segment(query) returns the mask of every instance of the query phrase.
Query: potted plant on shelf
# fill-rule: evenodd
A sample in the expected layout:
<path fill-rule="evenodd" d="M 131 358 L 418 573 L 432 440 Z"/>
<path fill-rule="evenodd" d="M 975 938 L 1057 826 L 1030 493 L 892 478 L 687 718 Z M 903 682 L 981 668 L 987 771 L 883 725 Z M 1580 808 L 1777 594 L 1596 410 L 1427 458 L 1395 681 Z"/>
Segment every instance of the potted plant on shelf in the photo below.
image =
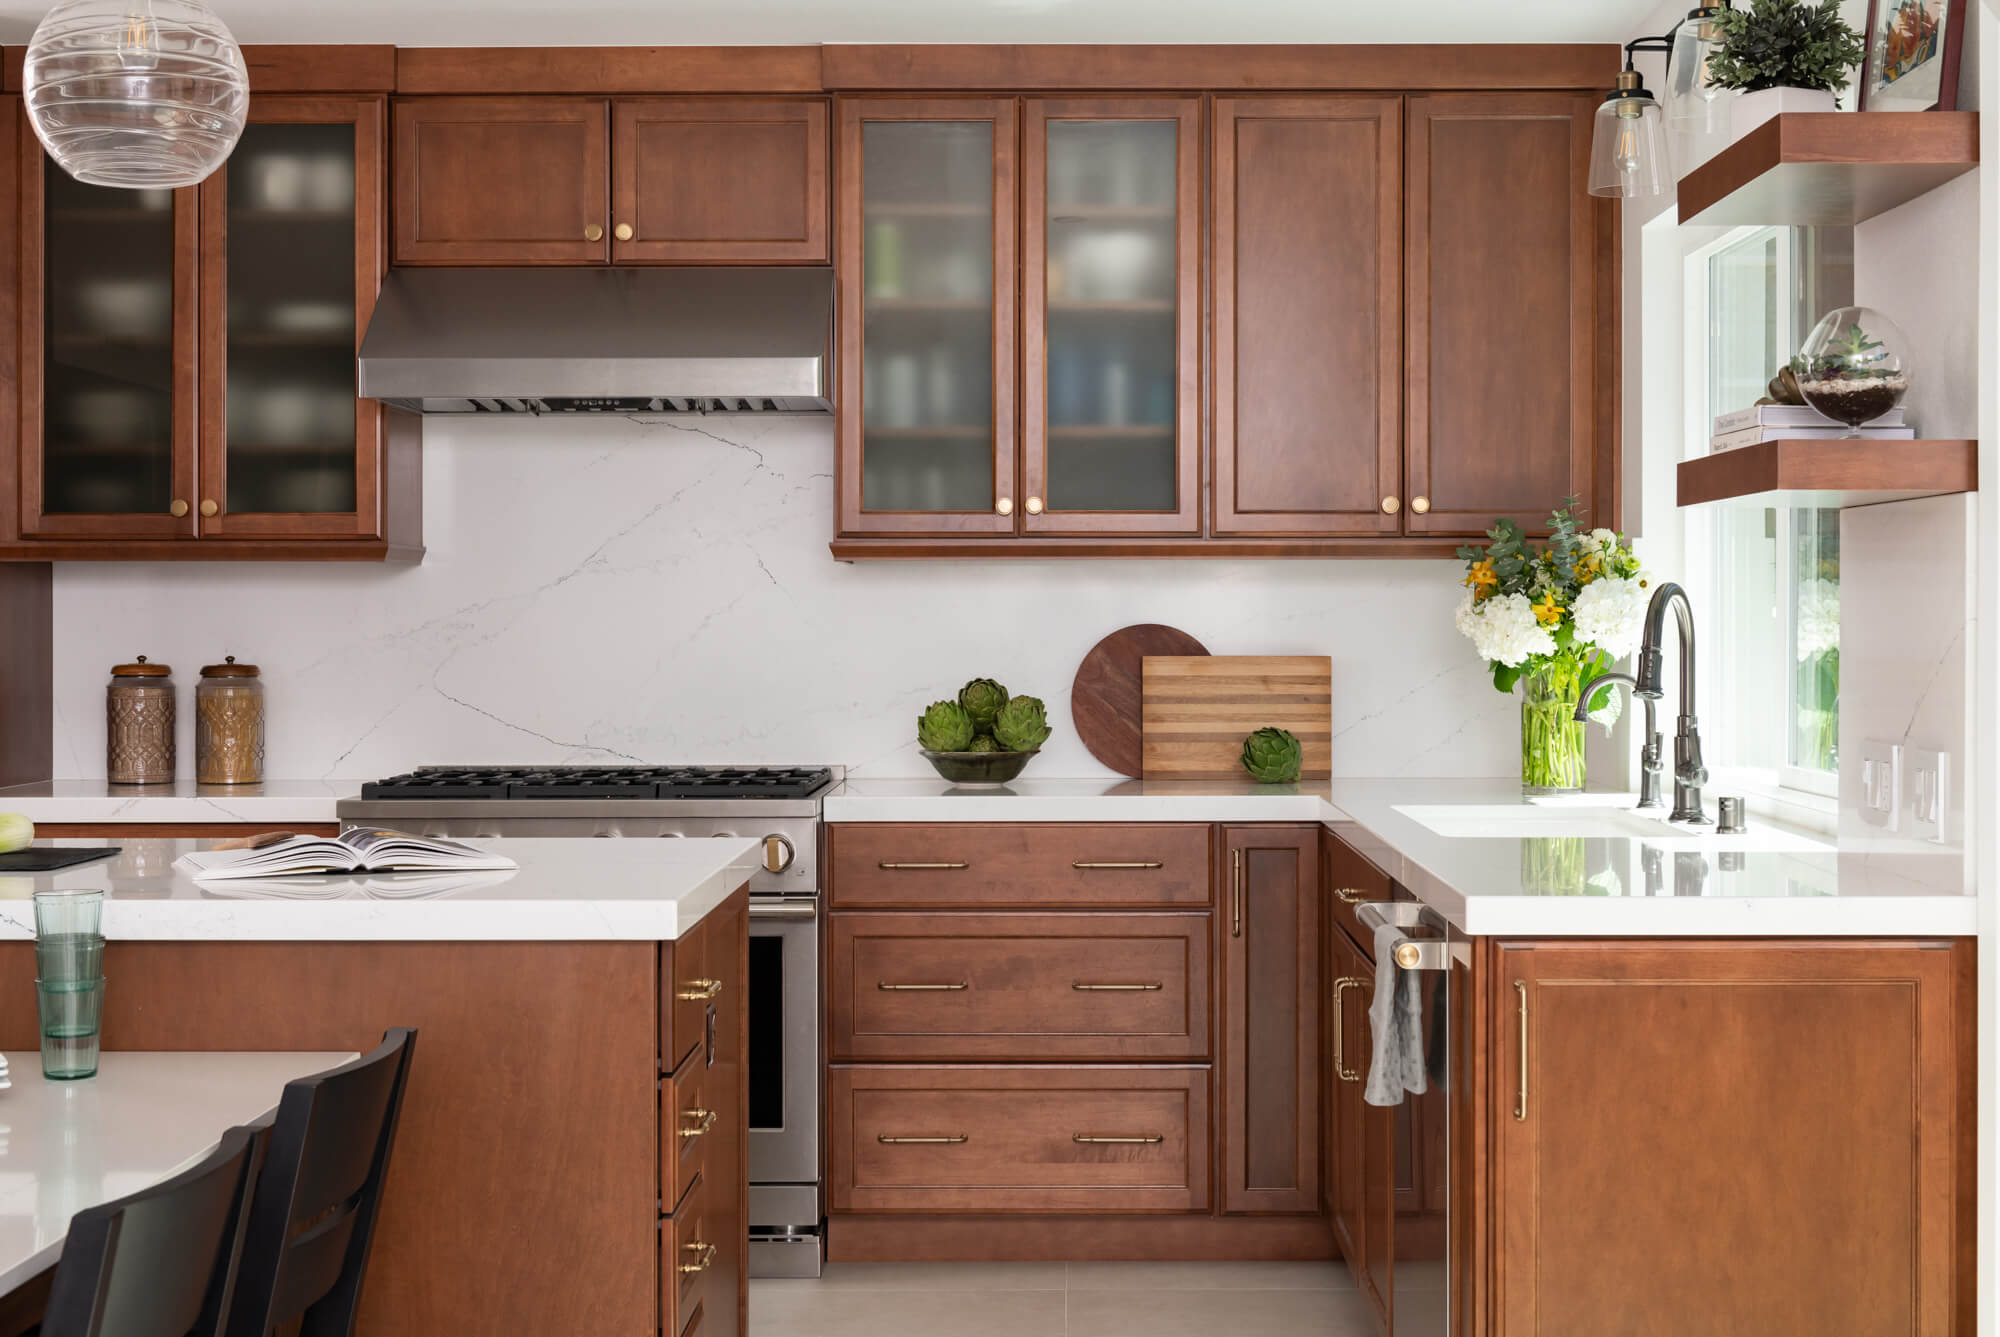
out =
<path fill-rule="evenodd" d="M 1721 45 L 1708 63 L 1708 80 L 1711 86 L 1739 90 L 1731 111 L 1731 134 L 1737 140 L 1778 113 L 1836 111 L 1835 95 L 1864 57 L 1861 35 L 1840 16 L 1840 0 L 1755 0 L 1747 10 L 1725 10 L 1718 18 Z"/>

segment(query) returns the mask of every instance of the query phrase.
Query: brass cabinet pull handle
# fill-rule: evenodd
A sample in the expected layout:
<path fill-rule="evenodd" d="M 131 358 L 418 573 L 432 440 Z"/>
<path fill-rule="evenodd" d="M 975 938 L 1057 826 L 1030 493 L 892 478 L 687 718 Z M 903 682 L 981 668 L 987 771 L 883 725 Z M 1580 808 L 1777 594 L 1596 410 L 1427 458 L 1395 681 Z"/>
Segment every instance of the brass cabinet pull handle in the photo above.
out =
<path fill-rule="evenodd" d="M 634 235 L 633 227 L 628 223 L 618 223 L 613 230 L 613 237 L 619 241 L 631 241 Z"/>
<path fill-rule="evenodd" d="M 1524 981 L 1517 979 L 1512 982 L 1517 995 L 1518 1027 L 1518 1087 L 1514 1115 L 1516 1121 L 1526 1121 L 1528 1114 L 1529 1088 L 1529 1009 L 1527 985 Z"/>
<path fill-rule="evenodd" d="M 1361 903 L 1369 899 L 1368 895 L 1363 891 L 1351 888 L 1334 888 L 1334 895 L 1345 904 L 1353 905 Z"/>
<path fill-rule="evenodd" d="M 716 1111 L 698 1108 L 681 1110 L 681 1119 L 694 1121 L 692 1126 L 683 1126 L 678 1130 L 680 1138 L 690 1140 L 701 1137 L 713 1127 L 718 1117 Z"/>
<path fill-rule="evenodd" d="M 1347 1067 L 1344 1054 L 1343 995 L 1350 988 L 1367 988 L 1370 982 L 1365 979 L 1356 977 L 1340 977 L 1335 980 L 1334 999 L 1334 1060 L 1337 1076 L 1344 1082 L 1359 1082 L 1363 1075 L 1357 1070 L 1351 1070 Z"/>
<path fill-rule="evenodd" d="M 1242 857 L 1241 850 L 1232 850 L 1232 936 L 1241 938 L 1242 930 Z"/>
<path fill-rule="evenodd" d="M 1093 992 L 1148 992 L 1161 991 L 1164 986 L 1159 982 L 1133 983 L 1088 983 L 1076 981 L 1071 986 L 1074 991 Z"/>
<path fill-rule="evenodd" d="M 698 1255 L 699 1261 L 692 1263 L 683 1263 L 678 1266 L 678 1271 L 684 1275 L 698 1274 L 704 1271 L 712 1264 L 718 1253 L 717 1245 L 697 1241 L 688 1243 L 682 1246 L 685 1251 Z"/>
<path fill-rule="evenodd" d="M 886 1145 L 953 1145 L 965 1143 L 969 1140 L 969 1135 L 933 1136 L 900 1136 L 878 1135 L 877 1142 Z"/>
<path fill-rule="evenodd" d="M 595 223 L 587 224 L 584 230 L 584 239 L 588 242 L 598 242 L 603 238 L 604 230 L 602 226 Z"/>
<path fill-rule="evenodd" d="M 188 502 L 183 499 L 176 498 L 170 502 L 169 511 L 170 515 L 175 518 L 181 518 L 187 515 L 190 508 Z"/>
<path fill-rule="evenodd" d="M 1164 1135 L 1120 1136 L 1103 1136 L 1079 1134 L 1073 1134 L 1073 1142 L 1078 1144 L 1095 1145 L 1150 1145 L 1159 1144 L 1164 1141 Z"/>
<path fill-rule="evenodd" d="M 684 982 L 687 987 L 676 993 L 677 999 L 684 1001 L 704 1001 L 711 1000 L 718 996 L 723 987 L 723 981 L 718 979 L 696 978 Z"/>
<path fill-rule="evenodd" d="M 1079 870 L 1151 870 L 1163 868 L 1163 863 L 1158 861 L 1072 861 L 1072 868 Z"/>
<path fill-rule="evenodd" d="M 965 870 L 970 866 L 963 862 L 885 862 L 878 862 L 878 868 L 887 871 L 905 871 L 928 870 L 942 871 Z"/>
<path fill-rule="evenodd" d="M 969 982 L 943 983 L 894 983 L 878 981 L 877 990 L 888 992 L 900 991 L 921 992 L 951 992 L 964 991 L 969 988 Z"/>

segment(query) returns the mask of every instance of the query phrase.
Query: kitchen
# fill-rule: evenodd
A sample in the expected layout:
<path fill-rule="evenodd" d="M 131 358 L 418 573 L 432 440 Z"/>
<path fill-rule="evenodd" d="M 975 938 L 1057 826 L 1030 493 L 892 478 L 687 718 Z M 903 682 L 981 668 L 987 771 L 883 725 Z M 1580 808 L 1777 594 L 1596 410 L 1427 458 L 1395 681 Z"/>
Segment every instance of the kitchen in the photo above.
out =
<path fill-rule="evenodd" d="M 795 16 L 799 47 L 607 9 L 466 42 L 446 5 L 327 21 L 243 3 L 220 11 L 246 46 L 252 121 L 221 179 L 140 218 L 71 217 L 26 116 L 8 145 L 0 284 L 22 326 L 0 485 L 0 600 L 8 609 L 0 802 L 56 841 L 109 840 L 120 858 L 55 877 L 108 884 L 105 1050 L 364 1052 L 393 1024 L 418 1028 L 414 1092 L 460 1022 L 357 1005 L 324 1026 L 229 1026 L 222 994 L 177 1036 L 136 1018 L 200 957 L 185 931 L 120 920 L 119 882 L 193 841 L 372 824 L 546 846 L 567 835 L 733 835 L 747 884 L 748 1106 L 756 1106 L 760 1015 L 813 1100 L 745 1120 L 748 1251 L 825 1255 L 747 1288 L 755 1331 L 1166 1331 L 1195 1320 L 1337 1332 L 1422 1331 L 1426 1304 L 1452 1305 L 1449 1331 L 1602 1331 L 1623 1298 L 1664 1320 L 1751 1318 L 1725 1286 L 1689 1310 L 1677 1271 L 1634 1278 L 1628 1236 L 1559 1202 L 1580 1236 L 1522 1234 L 1518 1177 L 1579 1193 L 1621 1167 L 1568 1123 L 1607 1097 L 1534 1044 L 1530 1120 L 1514 1119 L 1518 978 L 1532 1031 L 1618 1052 L 1609 1012 L 1563 1013 L 1561 980 L 1635 966 L 1545 953 L 1692 937 L 1652 971 L 1765 971 L 1917 981 L 1923 1041 L 1869 1031 L 1922 1064 L 1925 1123 L 1906 1148 L 1908 1276 L 1855 1266 L 1857 1291 L 1906 1298 L 1889 1330 L 1972 1331 L 1977 1282 L 1973 1072 L 1990 1050 L 1968 973 L 1986 955 L 1989 654 L 1983 494 L 1969 484 L 1991 336 L 1972 292 L 1988 192 L 1975 161 L 1983 12 L 1971 6 L 1958 109 L 1899 118 L 1966 142 L 1897 146 L 1931 173 L 1853 170 L 1872 215 L 1780 233 L 1842 239 L 1850 264 L 1787 328 L 1781 363 L 1827 307 L 1865 303 L 1904 328 L 1913 475 L 1738 486 L 1794 498 L 1687 506 L 1686 443 L 1777 371 L 1765 347 L 1713 405 L 1696 366 L 1696 272 L 1729 273 L 1742 228 L 1798 222 L 1706 169 L 1617 205 L 1587 192 L 1595 119 L 1634 35 L 1674 30 L 1684 10 L 1548 5 L 1532 38 L 1467 9 L 1451 46 L 1424 47 L 1384 15 L 1336 32 L 1272 14 L 1268 31 L 1174 8 L 1145 40 L 1300 46 L 1122 46 L 1101 9 L 871 32 L 867 14 Z M 1538 534 L 1568 495 L 1695 603 L 1707 793 L 1751 798 L 1746 843 L 1614 825 L 1641 782 L 1639 712 L 1586 744 L 1594 811 L 1530 834 L 1494 827 L 1521 798 L 1523 714 L 1457 627 L 1466 545 L 1505 515 Z M 1217 656 L 1326 656 L 1325 758 L 1293 787 L 1231 774 L 1170 782 L 1104 761 L 1066 683 L 1110 632 L 1173 626 Z M 1853 491 L 1839 528 L 1840 755 L 1805 786 L 1750 786 L 1758 722 L 1805 706 L 1744 685 L 1792 676 L 1726 592 L 1764 567 L 1765 517 L 1838 506 Z M 1372 923 L 1340 893 L 1432 909 L 1405 937 L 1455 939 L 1453 1059 L 1474 1114 L 1386 1121 L 1351 1102 L 1378 958 Z M 390 1171 L 360 1330 L 491 1330 L 494 1311 L 557 1330 L 679 1330 L 658 1265 L 502 1297 L 418 1281 L 434 1268 Z M 992 1172 L 991 1129 L 881 1123 L 953 1099 L 920 1081 L 988 1067 L 1023 1090 L 1074 1067 L 1153 1120 L 1178 1081 L 1178 1122 L 1159 1144 L 1069 1143 L 1159 1127 L 1062 1127 Z M 1009 792 L 945 792 L 911 720 L 982 674 L 1046 703 L 1050 735 Z M 57 425 L 108 411 L 54 371 L 105 314 L 166 335 L 142 459 Z M 172 786 L 108 785 L 105 673 L 143 654 L 180 684 Z M 270 698 L 261 784 L 197 785 L 196 665 L 259 664 Z M 783 797 L 673 792 L 497 797 L 499 767 L 664 769 L 691 762 L 800 773 Z M 422 399 L 722 398 L 823 399 L 818 411 L 424 412 Z M 810 384 L 479 379 L 530 364 L 693 375 L 766 339 Z M 92 308 L 94 227 L 173 291 L 151 310 Z M 1956 754 L 1942 842 L 1909 836 L 1917 749 Z M 1902 739 L 1895 839 L 1865 819 L 1864 738 Z M 660 1000 L 671 940 L 655 921 L 592 942 L 647 958 L 621 987 Z M 1757 1179 L 1781 1149 L 1749 1145 L 1726 1168 L 1813 1221 L 1853 1207 Z M 1072 963 L 1164 969 L 1094 982 L 1166 984 L 1148 993 L 1037 993 Z M 376 787 L 438 764 L 485 772 L 480 794 L 411 798 Z M 436 1163 L 447 1110 L 410 1103 L 396 1163 Z M 6 11 L 0 96 L 15 104 L 39 10 Z M 757 1146 L 810 1116 L 810 1165 L 759 1174 Z M 17 1089 L 34 1062 L 24 982 L 0 1009 Z M 1450 1127 L 1469 1202 L 1403 1144 Z M 347 184 L 258 161 L 324 155 L 328 127 L 353 149 Z M 645 1229 L 608 1252 L 655 1258 L 676 1190 L 654 1184 Z M 1724 1083 L 1746 1070 L 1672 1044 L 1630 1050 Z M 983 891 L 879 863 L 999 864 Z M 334 993 L 351 939 L 284 963 Z M 1782 1043 L 1838 1068 L 1834 1018 Z M 1389 1197 L 1348 1203 L 1383 1162 L 1407 1168 Z M 806 1210 L 757 1209 L 758 1185 L 805 1187 Z M 868 980 L 978 985 L 930 994 L 846 988 Z M 1448 1236 L 1451 1286 L 1412 1286 Z M 776 952 L 788 987 L 759 989 L 759 955 Z M 1768 1222 L 1742 1220 L 1713 1240 L 1765 1239 Z M 1098 1175 L 1035 1181 L 1037 1158 Z M 1759 1079 L 1756 1107 L 1805 1117 Z M 1242 855 L 1248 934 L 1230 930 Z M 941 1148 L 874 1138 L 974 1135 Z M 335 386 L 355 425 L 329 432 Z"/>

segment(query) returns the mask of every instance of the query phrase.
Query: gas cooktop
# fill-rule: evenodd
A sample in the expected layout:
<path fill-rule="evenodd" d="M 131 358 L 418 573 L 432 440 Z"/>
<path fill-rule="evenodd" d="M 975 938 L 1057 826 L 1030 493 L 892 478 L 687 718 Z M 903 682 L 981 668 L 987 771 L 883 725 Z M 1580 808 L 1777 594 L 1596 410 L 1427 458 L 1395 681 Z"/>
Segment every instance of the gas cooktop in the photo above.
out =
<path fill-rule="evenodd" d="M 415 800 L 794 799 L 812 796 L 834 779 L 829 767 L 763 767 L 637 766 L 519 767 L 428 767 L 362 785 L 362 800 Z"/>

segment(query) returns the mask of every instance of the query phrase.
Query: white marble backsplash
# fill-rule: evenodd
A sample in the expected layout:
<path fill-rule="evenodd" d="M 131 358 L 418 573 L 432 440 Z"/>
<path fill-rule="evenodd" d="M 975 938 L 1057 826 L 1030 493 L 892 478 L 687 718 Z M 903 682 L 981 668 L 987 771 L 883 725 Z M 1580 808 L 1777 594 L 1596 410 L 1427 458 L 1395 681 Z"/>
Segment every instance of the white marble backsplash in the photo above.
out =
<path fill-rule="evenodd" d="M 920 708 L 982 673 L 1047 701 L 1056 731 L 1034 769 L 1045 777 L 1103 774 L 1075 736 L 1067 708 L 1075 665 L 1100 636 L 1128 623 L 1160 621 L 1183 627 L 1217 653 L 1323 653 L 1332 655 L 1336 775 L 1475 777 L 1518 773 L 1518 715 L 1453 626 L 1458 571 L 1451 561 L 1009 561 L 840 564 L 831 559 L 833 439 L 830 419 L 735 417 L 571 421 L 430 419 L 425 432 L 426 559 L 414 568 L 334 564 L 58 564 L 55 576 L 55 769 L 60 778 L 104 776 L 104 683 L 110 667 L 140 654 L 172 666 L 181 691 L 181 769 L 192 772 L 192 695 L 200 666 L 231 654 L 262 666 L 269 696 L 267 775 L 299 779 L 382 775 L 420 764 L 651 761 L 841 764 L 875 777 L 929 774 L 912 736 Z"/>

